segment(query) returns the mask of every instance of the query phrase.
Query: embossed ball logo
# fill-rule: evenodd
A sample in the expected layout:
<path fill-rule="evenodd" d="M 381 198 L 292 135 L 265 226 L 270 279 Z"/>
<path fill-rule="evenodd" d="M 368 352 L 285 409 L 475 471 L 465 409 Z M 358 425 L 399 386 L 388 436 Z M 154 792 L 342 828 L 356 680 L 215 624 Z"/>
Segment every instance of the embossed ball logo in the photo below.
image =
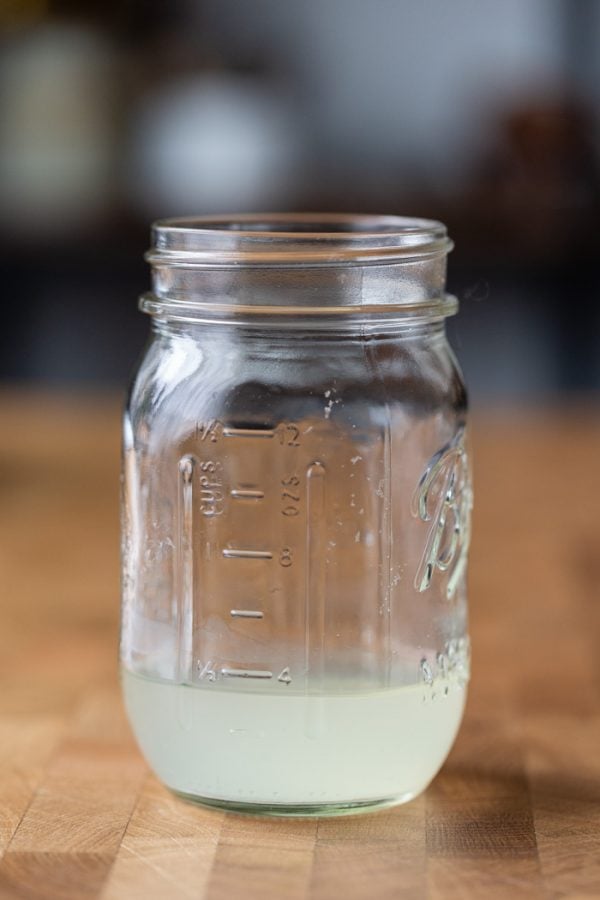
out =
<path fill-rule="evenodd" d="M 420 592 L 427 590 L 430 586 L 436 570 L 447 574 L 446 596 L 451 600 L 464 574 L 470 538 L 470 524 L 472 504 L 472 491 L 469 462 L 465 445 L 465 429 L 461 428 L 452 440 L 434 455 L 421 478 L 413 498 L 412 513 L 424 522 L 432 522 L 423 556 L 415 577 L 415 587 Z"/>

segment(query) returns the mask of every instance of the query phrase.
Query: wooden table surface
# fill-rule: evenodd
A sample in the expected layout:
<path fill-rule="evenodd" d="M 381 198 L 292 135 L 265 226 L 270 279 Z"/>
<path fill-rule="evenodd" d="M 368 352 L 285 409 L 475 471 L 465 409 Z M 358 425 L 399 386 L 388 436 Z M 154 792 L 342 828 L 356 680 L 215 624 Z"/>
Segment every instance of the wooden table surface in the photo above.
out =
<path fill-rule="evenodd" d="M 77 399 L 4 390 L 0 398 L 0 898 L 102 898 L 106 900 L 238 900 L 426 898 L 599 898 L 600 890 L 600 415 L 585 411 L 475 416 L 476 502 L 470 581 L 473 675 L 466 719 L 449 761 L 424 796 L 403 807 L 366 816 L 313 820 L 258 819 L 197 808 L 173 797 L 149 774 L 126 724 L 117 685 L 118 572 L 118 471 L 119 407 L 115 399 L 87 396 Z"/>

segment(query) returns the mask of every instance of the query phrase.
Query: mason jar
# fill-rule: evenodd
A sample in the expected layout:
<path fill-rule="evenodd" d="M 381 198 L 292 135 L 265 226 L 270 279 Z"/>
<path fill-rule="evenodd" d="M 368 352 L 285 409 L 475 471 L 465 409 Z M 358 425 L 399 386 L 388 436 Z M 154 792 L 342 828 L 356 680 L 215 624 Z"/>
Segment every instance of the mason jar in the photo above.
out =
<path fill-rule="evenodd" d="M 440 222 L 395 217 L 293 214 L 162 220 L 153 226 L 151 292 L 141 298 L 141 309 L 151 316 L 151 337 L 131 389 L 124 420 L 122 533 L 123 583 L 121 655 L 123 689 L 130 722 L 149 765 L 172 791 L 203 804 L 256 813 L 322 815 L 369 810 L 408 801 L 426 788 L 449 752 L 462 717 L 469 671 L 465 579 L 472 497 L 467 446 L 465 385 L 445 334 L 445 318 L 457 311 L 457 301 L 445 293 L 446 256 L 452 246 Z"/>

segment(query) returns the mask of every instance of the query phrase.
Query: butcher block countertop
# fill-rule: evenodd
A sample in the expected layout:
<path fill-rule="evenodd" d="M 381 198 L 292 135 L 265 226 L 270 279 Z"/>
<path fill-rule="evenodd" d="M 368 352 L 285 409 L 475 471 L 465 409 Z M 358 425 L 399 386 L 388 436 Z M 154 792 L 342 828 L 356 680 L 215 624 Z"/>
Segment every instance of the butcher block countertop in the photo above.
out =
<path fill-rule="evenodd" d="M 198 808 L 172 796 L 148 771 L 125 720 L 117 683 L 119 400 L 90 394 L 73 397 L 4 389 L 0 403 L 0 898 L 102 898 L 106 900 L 238 900 L 426 898 L 600 898 L 600 415 L 584 408 L 474 415 L 476 505 L 470 583 L 473 672 L 465 722 L 448 761 L 425 795 L 404 806 L 368 815 L 326 819 L 260 819 Z"/>

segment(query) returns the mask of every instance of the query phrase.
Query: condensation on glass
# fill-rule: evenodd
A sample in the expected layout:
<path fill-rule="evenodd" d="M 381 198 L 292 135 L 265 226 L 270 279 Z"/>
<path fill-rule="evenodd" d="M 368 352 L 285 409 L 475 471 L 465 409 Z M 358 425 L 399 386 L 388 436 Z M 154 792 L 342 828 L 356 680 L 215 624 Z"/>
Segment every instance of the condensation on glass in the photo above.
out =
<path fill-rule="evenodd" d="M 320 215 L 245 215 L 227 218 L 168 220 L 155 224 L 150 253 L 154 287 L 140 305 L 152 318 L 152 335 L 132 387 L 124 421 L 122 675 L 128 714 L 141 748 L 156 773 L 173 791 L 208 805 L 282 815 L 354 812 L 404 802 L 421 792 L 439 770 L 453 742 L 462 716 L 469 671 L 465 579 L 472 497 L 468 453 L 465 386 L 445 335 L 445 318 L 456 312 L 456 300 L 445 293 L 446 256 L 452 245 L 439 222 L 391 217 Z"/>

